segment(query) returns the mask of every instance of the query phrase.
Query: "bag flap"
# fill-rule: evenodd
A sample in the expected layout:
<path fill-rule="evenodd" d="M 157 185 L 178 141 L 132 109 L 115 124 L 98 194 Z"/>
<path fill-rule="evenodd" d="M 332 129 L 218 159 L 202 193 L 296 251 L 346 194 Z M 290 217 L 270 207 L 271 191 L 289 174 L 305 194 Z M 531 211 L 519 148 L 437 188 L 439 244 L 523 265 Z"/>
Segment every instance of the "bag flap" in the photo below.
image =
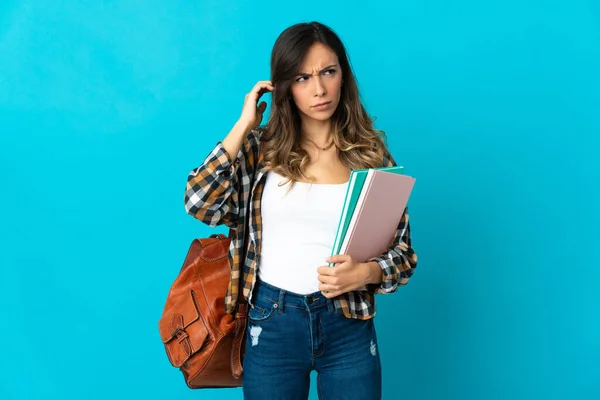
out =
<path fill-rule="evenodd" d="M 195 353 L 201 349 L 208 336 L 208 332 L 199 311 L 194 290 L 190 291 L 188 295 L 184 296 L 167 311 L 163 315 L 159 322 L 159 326 L 160 334 L 170 361 L 173 366 L 178 367 L 182 365 Z"/>

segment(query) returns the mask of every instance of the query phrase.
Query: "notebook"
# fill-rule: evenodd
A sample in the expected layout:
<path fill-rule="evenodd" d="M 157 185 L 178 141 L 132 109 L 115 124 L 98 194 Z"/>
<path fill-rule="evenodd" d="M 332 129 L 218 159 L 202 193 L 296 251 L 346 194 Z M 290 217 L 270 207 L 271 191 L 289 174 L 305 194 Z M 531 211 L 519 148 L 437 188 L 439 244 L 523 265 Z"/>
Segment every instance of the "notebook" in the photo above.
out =
<path fill-rule="evenodd" d="M 415 183 L 415 178 L 400 173 L 402 169 L 388 170 L 380 169 L 368 169 L 365 175 L 358 173 L 356 179 L 359 186 L 363 175 L 364 180 L 356 198 L 356 188 L 351 191 L 349 184 L 347 199 L 349 208 L 342 215 L 338 230 L 341 243 L 338 251 L 334 248 L 334 254 L 349 254 L 358 262 L 365 262 L 369 259 L 380 255 L 386 252 L 391 243 Z"/>
<path fill-rule="evenodd" d="M 331 255 L 341 254 L 340 250 L 358 200 L 370 169 L 361 169 L 359 170 L 352 170 L 350 175 L 349 182 L 346 194 L 334 243 Z M 374 170 L 380 170 L 399 174 L 403 173 L 404 167 L 400 166 L 393 166 L 389 167 L 374 168 Z M 328 266 L 334 266 L 331 262 Z"/>

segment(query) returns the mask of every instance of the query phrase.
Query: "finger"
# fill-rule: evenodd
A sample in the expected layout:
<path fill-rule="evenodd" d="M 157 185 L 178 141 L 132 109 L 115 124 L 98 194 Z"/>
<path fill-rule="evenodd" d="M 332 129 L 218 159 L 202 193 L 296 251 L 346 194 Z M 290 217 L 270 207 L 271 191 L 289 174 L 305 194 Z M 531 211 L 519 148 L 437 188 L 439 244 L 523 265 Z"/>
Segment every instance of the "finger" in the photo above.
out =
<path fill-rule="evenodd" d="M 323 296 L 329 299 L 334 298 L 340 295 L 341 293 L 340 291 L 336 291 L 326 290 L 327 291 L 322 291 Z"/>
<path fill-rule="evenodd" d="M 319 284 L 318 289 L 323 292 L 327 291 L 327 284 L 325 282 L 321 281 Z"/>
<path fill-rule="evenodd" d="M 334 276 L 336 273 L 337 275 L 337 270 L 328 266 L 321 266 L 317 268 L 317 273 L 323 276 Z"/>
<path fill-rule="evenodd" d="M 320 283 L 330 285 L 330 286 L 333 285 L 333 277 L 323 275 L 319 275 L 318 279 Z"/>
<path fill-rule="evenodd" d="M 258 105 L 258 109 L 257 107 L 259 113 L 261 114 L 265 111 L 267 106 L 266 102 L 262 101 L 264 102 L 262 102 Z"/>
<path fill-rule="evenodd" d="M 261 88 L 258 92 L 256 101 L 258 102 L 259 99 L 265 94 L 273 91 L 275 89 L 271 86 L 268 86 Z"/>
<path fill-rule="evenodd" d="M 256 104 L 264 94 L 273 90 L 266 86 L 261 88 L 257 88 L 255 87 L 247 96 L 247 101 L 249 100 Z"/>
<path fill-rule="evenodd" d="M 346 285 L 344 284 L 344 280 L 343 280 L 338 277 L 326 276 L 321 276 L 323 275 L 319 276 L 319 282 L 327 286 L 328 290 L 333 290 L 335 291 L 343 289 Z"/>
<path fill-rule="evenodd" d="M 330 284 L 330 283 L 325 282 L 321 282 L 320 284 L 319 282 L 319 290 L 322 292 L 338 292 L 342 289 L 339 286 Z"/>
<path fill-rule="evenodd" d="M 271 91 L 274 90 L 274 85 L 269 81 L 262 81 L 255 85 L 259 87 L 259 90 L 267 90 Z"/>
<path fill-rule="evenodd" d="M 327 262 L 336 264 L 346 262 L 350 260 L 352 258 L 348 255 L 334 255 L 329 257 L 328 257 L 324 260 Z"/>
<path fill-rule="evenodd" d="M 321 281 L 319 285 L 319 290 L 323 292 L 327 292 L 329 293 L 334 292 L 338 292 L 342 289 L 338 286 L 325 281 Z"/>
<path fill-rule="evenodd" d="M 270 81 L 260 81 L 255 85 L 251 91 L 251 93 L 256 93 L 260 95 L 267 92 L 268 91 L 273 91 L 274 87 Z"/>

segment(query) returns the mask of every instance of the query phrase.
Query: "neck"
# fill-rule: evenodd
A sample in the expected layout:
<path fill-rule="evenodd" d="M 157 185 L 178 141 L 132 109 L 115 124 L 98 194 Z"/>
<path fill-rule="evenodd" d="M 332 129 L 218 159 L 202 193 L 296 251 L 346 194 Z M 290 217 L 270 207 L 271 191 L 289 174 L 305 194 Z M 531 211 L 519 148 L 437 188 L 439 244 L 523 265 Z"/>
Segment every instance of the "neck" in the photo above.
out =
<path fill-rule="evenodd" d="M 331 143 L 332 129 L 332 125 L 330 120 L 323 121 L 311 120 L 303 120 L 301 126 L 301 132 L 302 136 L 306 141 L 311 142 L 318 146 L 323 148 L 327 146 Z"/>

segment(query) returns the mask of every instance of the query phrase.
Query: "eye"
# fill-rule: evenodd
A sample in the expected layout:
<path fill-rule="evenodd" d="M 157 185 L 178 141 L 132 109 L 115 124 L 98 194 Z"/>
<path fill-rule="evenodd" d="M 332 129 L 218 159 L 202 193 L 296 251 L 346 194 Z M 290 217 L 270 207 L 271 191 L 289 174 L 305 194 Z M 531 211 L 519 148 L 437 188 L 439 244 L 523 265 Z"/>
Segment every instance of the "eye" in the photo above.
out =
<path fill-rule="evenodd" d="M 332 68 L 330 69 L 329 69 L 325 71 L 324 72 L 325 75 L 334 75 L 336 73 L 336 69 Z"/>
<path fill-rule="evenodd" d="M 300 82 L 299 83 L 303 82 L 308 79 L 308 76 L 306 75 L 305 75 L 298 77 L 296 80 L 296 82 Z"/>

